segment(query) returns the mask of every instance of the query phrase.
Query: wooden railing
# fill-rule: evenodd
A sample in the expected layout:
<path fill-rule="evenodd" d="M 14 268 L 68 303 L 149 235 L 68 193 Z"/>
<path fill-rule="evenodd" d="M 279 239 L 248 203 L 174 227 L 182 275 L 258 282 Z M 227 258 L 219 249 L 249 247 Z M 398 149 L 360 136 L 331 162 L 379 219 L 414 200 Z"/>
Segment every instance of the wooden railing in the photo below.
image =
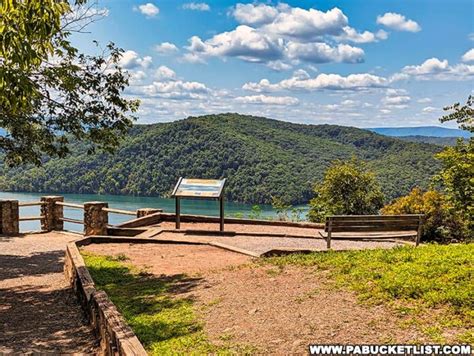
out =
<path fill-rule="evenodd" d="M 39 201 L 35 201 L 31 202 L 19 202 L 18 205 L 19 208 L 24 207 L 38 206 L 42 206 L 43 204 L 43 202 Z M 18 221 L 29 221 L 40 220 L 44 219 L 44 216 L 43 215 L 39 215 L 37 216 L 31 216 L 19 217 Z"/>
<path fill-rule="evenodd" d="M 84 234 L 89 235 L 99 235 L 107 233 L 108 226 L 108 214 L 118 214 L 132 216 L 137 218 L 163 211 L 159 209 L 143 208 L 135 211 L 113 208 L 109 208 L 107 203 L 103 202 L 88 202 L 80 204 L 64 202 L 64 197 L 60 196 L 42 196 L 40 201 L 18 202 L 18 200 L 0 200 L 0 208 L 5 213 L 0 215 L 0 234 L 7 235 L 15 235 L 19 233 L 19 222 L 39 220 L 40 222 L 42 231 L 59 231 L 64 229 L 64 223 L 70 223 L 84 225 Z M 69 217 L 63 215 L 65 208 L 78 209 L 83 210 L 83 219 L 77 219 Z M 40 213 L 35 216 L 20 216 L 20 208 L 40 206 Z"/>
<path fill-rule="evenodd" d="M 55 202 L 56 205 L 64 206 L 66 207 L 78 209 L 84 209 L 84 205 L 78 204 L 69 203 L 61 202 Z"/>
<path fill-rule="evenodd" d="M 57 201 L 56 200 L 55 204 L 60 206 L 75 209 L 84 209 L 84 205 L 79 204 L 69 203 Z M 84 225 L 84 221 L 82 220 L 65 217 L 63 216 L 58 219 L 64 222 L 65 222 L 77 224 Z"/>
<path fill-rule="evenodd" d="M 33 202 L 19 202 L 19 207 L 23 207 L 36 206 L 40 206 L 44 204 L 43 202 L 39 201 L 35 201 Z"/>
<path fill-rule="evenodd" d="M 124 210 L 111 208 L 102 208 L 102 210 L 108 212 L 108 213 L 112 213 L 126 215 L 136 216 L 137 214 L 137 212 L 135 211 Z"/>

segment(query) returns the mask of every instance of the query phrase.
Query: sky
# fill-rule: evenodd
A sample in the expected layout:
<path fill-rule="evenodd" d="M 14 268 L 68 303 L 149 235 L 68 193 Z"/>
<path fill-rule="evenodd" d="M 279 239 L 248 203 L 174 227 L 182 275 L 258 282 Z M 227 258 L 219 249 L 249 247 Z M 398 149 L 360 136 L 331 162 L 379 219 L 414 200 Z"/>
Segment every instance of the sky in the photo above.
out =
<path fill-rule="evenodd" d="M 167 122 L 192 116 L 226 112 L 236 112 L 307 124 L 325 123 L 361 127 L 386 127 L 440 125 L 438 118 L 443 115 L 443 107 L 459 101 L 465 102 L 474 87 L 474 2 L 470 0 L 415 0 L 287 1 L 283 2 L 269 1 L 177 1 L 161 0 L 149 1 L 99 0 L 91 11 L 101 14 L 101 19 L 88 26 L 85 33 L 73 35 L 73 43 L 84 52 L 93 54 L 98 52 L 92 41 L 97 40 L 103 48 L 110 40 L 124 50 L 120 65 L 130 74 L 130 85 L 124 94 L 128 97 L 141 99 L 141 107 L 137 114 L 139 123 Z M 455 124 L 443 124 L 451 128 Z"/>

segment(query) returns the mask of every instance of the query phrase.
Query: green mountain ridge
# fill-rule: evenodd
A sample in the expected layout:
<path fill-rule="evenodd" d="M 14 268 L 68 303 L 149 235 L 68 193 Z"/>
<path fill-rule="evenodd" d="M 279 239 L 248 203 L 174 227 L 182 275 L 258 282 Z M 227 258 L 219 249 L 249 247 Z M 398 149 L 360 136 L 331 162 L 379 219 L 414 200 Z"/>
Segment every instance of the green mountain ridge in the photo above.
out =
<path fill-rule="evenodd" d="M 0 190 L 8 191 L 117 194 L 148 196 L 165 196 L 170 193 L 179 177 L 210 178 L 227 177 L 226 199 L 248 203 L 270 203 L 272 196 L 277 196 L 293 204 L 307 202 L 312 196 L 312 186 L 321 179 L 326 168 L 336 159 L 348 159 L 354 156 L 368 162 L 368 166 L 375 171 L 388 200 L 405 194 L 415 186 L 427 187 L 431 176 L 440 168 L 433 155 L 443 148 L 431 144 L 407 142 L 356 128 L 331 125 L 304 125 L 258 117 L 228 113 L 224 114 L 192 117 L 175 122 L 134 126 L 115 154 L 98 153 L 88 156 L 86 144 L 75 145 L 71 156 L 63 159 L 51 159 L 46 161 L 42 167 L 21 167 L 12 169 L 2 165 L 0 169 Z"/>

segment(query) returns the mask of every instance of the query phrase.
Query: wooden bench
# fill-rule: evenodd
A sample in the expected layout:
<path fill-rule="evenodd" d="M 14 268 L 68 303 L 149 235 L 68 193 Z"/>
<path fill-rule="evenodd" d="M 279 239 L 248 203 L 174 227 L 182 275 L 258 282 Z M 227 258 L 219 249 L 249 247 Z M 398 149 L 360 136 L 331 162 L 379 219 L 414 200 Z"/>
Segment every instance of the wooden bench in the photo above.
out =
<path fill-rule="evenodd" d="M 331 245 L 331 238 L 336 239 L 380 239 L 410 237 L 415 237 L 416 246 L 420 243 L 423 214 L 411 214 L 409 215 L 344 215 L 330 216 L 326 218 L 325 231 L 326 235 L 319 233 L 327 242 L 327 248 L 329 249 Z M 343 236 L 332 236 L 334 233 L 343 233 Z"/>

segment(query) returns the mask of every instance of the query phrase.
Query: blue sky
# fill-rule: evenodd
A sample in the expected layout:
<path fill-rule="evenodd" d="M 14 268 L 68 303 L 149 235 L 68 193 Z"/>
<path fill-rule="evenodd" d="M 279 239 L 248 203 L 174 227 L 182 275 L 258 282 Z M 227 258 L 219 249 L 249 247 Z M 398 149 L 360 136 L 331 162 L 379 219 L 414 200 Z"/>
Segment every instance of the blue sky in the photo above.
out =
<path fill-rule="evenodd" d="M 96 52 L 91 40 L 98 40 L 103 46 L 110 40 L 125 50 L 121 65 L 131 74 L 131 84 L 125 95 L 141 99 L 142 103 L 138 118 L 140 123 L 164 122 L 208 113 L 235 112 L 252 114 L 301 123 L 328 123 L 362 127 L 439 125 L 438 118 L 443 114 L 442 107 L 457 101 L 464 101 L 473 91 L 474 69 L 474 2 L 470 0 L 439 1 L 435 0 L 386 1 L 382 0 L 254 2 L 238 1 L 99 1 L 95 9 L 106 16 L 86 28 L 89 33 L 74 35 L 74 42 L 81 50 L 90 53 Z"/>

